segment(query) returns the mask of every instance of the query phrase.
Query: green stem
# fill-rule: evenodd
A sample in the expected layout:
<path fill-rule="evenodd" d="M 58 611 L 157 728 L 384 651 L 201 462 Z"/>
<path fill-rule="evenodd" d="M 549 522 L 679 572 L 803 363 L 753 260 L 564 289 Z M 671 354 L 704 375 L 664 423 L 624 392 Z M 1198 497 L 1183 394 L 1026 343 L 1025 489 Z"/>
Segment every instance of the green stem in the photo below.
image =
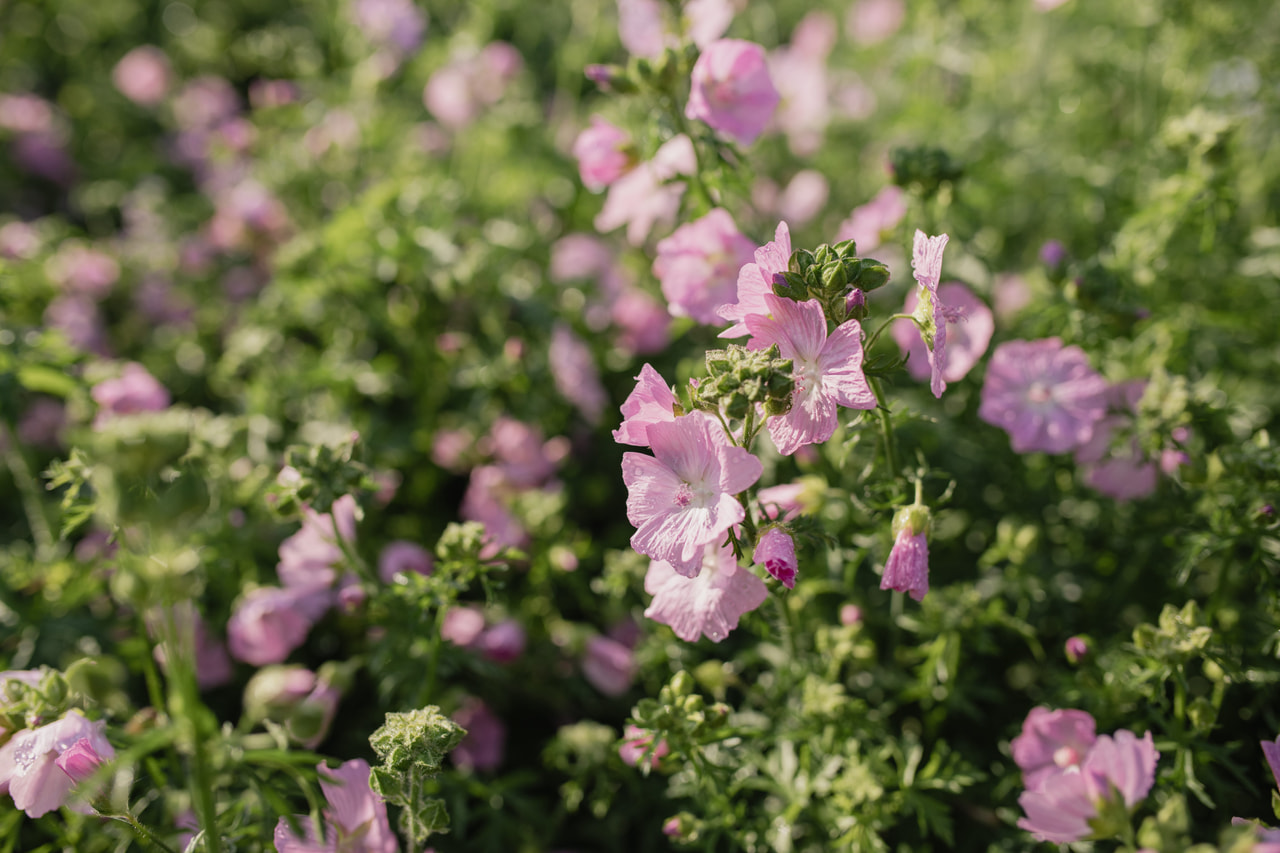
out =
<path fill-rule="evenodd" d="M 916 323 L 913 315 L 900 313 L 892 315 L 878 328 L 866 342 L 863 347 L 863 353 L 870 352 L 881 335 L 894 321 L 901 319 L 911 320 Z"/>
<path fill-rule="evenodd" d="M 16 431 L 10 423 L 8 427 L 9 441 L 4 453 L 6 462 L 12 474 L 14 482 L 19 491 L 23 507 L 36 547 L 36 556 L 39 561 L 46 561 L 52 558 L 55 547 L 55 540 L 44 511 L 40 490 L 16 438 Z"/>
<path fill-rule="evenodd" d="M 896 454 L 894 434 L 890 413 L 884 402 L 884 397 L 879 380 L 875 377 L 866 377 L 877 401 L 877 412 L 880 422 L 886 460 L 891 473 L 896 477 L 899 469 Z"/>
<path fill-rule="evenodd" d="M 133 830 L 140 840 L 165 853 L 177 853 L 174 849 L 161 840 L 149 829 L 144 825 L 131 813 L 127 811 L 121 814 L 108 814 L 100 812 L 100 816 L 128 824 Z"/>

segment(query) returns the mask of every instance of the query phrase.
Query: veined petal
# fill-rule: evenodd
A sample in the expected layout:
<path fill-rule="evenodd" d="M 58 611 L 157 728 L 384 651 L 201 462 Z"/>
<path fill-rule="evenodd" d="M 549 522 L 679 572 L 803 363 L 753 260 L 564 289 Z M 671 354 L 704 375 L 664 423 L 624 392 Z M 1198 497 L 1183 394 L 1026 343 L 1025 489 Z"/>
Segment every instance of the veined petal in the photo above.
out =
<path fill-rule="evenodd" d="M 719 482 L 719 464 L 709 418 L 698 411 L 676 418 L 672 423 L 655 423 L 648 427 L 647 434 L 655 457 L 679 478 L 692 485 L 706 485 Z"/>
<path fill-rule="evenodd" d="M 818 359 L 827 340 L 826 320 L 820 304 L 816 299 L 799 302 L 770 294 L 765 297 L 765 301 L 789 340 L 794 354 L 790 357 L 813 361 Z"/>
<path fill-rule="evenodd" d="M 677 493 L 683 483 L 667 466 L 653 457 L 641 453 L 629 452 L 623 455 L 623 479 L 629 490 L 627 502 L 627 516 L 632 525 L 639 527 L 651 518 L 666 512 L 675 506 Z"/>
<path fill-rule="evenodd" d="M 762 474 L 763 470 L 761 461 L 746 449 L 726 444 L 718 449 L 720 472 L 719 488 L 729 495 L 736 495 L 746 490 L 757 481 Z"/>

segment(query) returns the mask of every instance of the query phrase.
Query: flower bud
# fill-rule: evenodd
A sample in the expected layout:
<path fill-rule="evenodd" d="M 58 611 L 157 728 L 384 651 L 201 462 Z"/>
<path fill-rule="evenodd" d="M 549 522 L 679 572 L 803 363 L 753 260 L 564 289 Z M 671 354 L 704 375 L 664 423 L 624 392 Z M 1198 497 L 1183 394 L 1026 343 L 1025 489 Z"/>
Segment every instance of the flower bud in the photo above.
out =
<path fill-rule="evenodd" d="M 1090 650 L 1089 644 L 1085 638 L 1081 636 L 1073 636 L 1066 641 L 1065 646 L 1065 653 L 1068 660 L 1071 664 L 1078 664 L 1086 657 Z"/>

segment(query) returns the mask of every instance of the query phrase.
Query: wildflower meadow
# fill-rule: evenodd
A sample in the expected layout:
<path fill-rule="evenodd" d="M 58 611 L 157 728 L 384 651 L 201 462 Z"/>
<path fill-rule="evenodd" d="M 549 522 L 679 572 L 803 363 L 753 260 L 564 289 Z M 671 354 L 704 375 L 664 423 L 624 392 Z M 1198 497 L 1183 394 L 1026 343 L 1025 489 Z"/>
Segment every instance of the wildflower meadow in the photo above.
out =
<path fill-rule="evenodd" d="M 292 0 L 0 0 L 0 853 L 658 853 L 922 853 L 1043 850 L 1228 853 L 1280 852 L 1280 4 L 1265 0 Z"/>

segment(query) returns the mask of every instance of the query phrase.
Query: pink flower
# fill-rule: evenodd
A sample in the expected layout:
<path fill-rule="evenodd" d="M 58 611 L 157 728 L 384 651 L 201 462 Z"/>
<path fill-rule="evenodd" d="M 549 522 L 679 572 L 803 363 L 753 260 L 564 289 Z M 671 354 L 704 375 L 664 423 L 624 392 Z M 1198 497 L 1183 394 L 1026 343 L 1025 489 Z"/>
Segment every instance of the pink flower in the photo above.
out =
<path fill-rule="evenodd" d="M 573 146 L 572 153 L 578 159 L 580 175 L 584 186 L 595 192 L 601 191 L 631 169 L 636 162 L 630 137 L 626 132 L 599 116 L 592 116 L 591 126 L 580 133 Z"/>
<path fill-rule="evenodd" d="M 90 777 L 103 764 L 103 757 L 95 747 L 91 738 L 87 737 L 82 737 L 55 759 L 56 766 L 63 771 L 76 783 L 80 782 Z"/>
<path fill-rule="evenodd" d="M 764 566 L 769 574 L 789 589 L 794 589 L 798 566 L 794 542 L 791 536 L 781 528 L 771 527 L 761 538 L 754 551 L 753 560 L 756 564 Z"/>
<path fill-rule="evenodd" d="M 864 254 L 879 247 L 886 233 L 896 228 L 906 214 L 907 210 L 905 195 L 901 188 L 891 185 L 884 188 L 869 202 L 854 209 L 849 217 L 841 224 L 836 237 L 837 242 L 853 239 L 860 254 Z"/>
<path fill-rule="evenodd" d="M 63 431 L 66 425 L 66 409 L 64 403 L 50 398 L 42 397 L 33 401 L 24 412 L 16 428 L 19 440 L 29 446 L 51 449 L 61 446 Z"/>
<path fill-rule="evenodd" d="M 1011 340 L 996 348 L 988 364 L 978 417 L 1009 432 L 1013 450 L 1019 453 L 1038 451 L 1061 453 L 1078 447 L 1089 441 L 1097 424 L 1106 413 L 1107 382 L 1089 366 L 1088 358 L 1078 346 L 1064 347 L 1058 337 L 1034 341 Z"/>
<path fill-rule="evenodd" d="M 959 381 L 968 373 L 986 351 L 994 330 L 992 311 L 966 287 L 958 282 L 951 282 L 938 288 L 938 303 L 941 307 L 946 326 L 946 362 L 941 372 L 943 383 Z M 904 355 L 908 356 L 907 369 L 914 379 L 923 380 L 931 376 L 929 353 L 913 322 L 909 320 L 901 319 L 893 322 L 892 333 Z M 909 291 L 902 312 L 911 314 L 918 307 L 919 299 L 916 291 Z"/>
<path fill-rule="evenodd" d="M 861 45 L 872 45 L 883 41 L 895 33 L 902 25 L 905 15 L 905 5 L 903 0 L 858 0 L 850 7 L 846 21 L 846 31 L 853 40 Z"/>
<path fill-rule="evenodd" d="M 167 93 L 170 80 L 170 67 L 165 53 L 154 46 L 144 45 L 133 49 L 120 60 L 113 70 L 113 81 L 117 89 L 129 99 L 143 106 L 153 106 L 163 101 Z"/>
<path fill-rule="evenodd" d="M 629 690 L 635 678 L 637 666 L 632 650 L 625 645 L 613 639 L 600 635 L 595 635 L 587 640 L 585 651 L 581 664 L 584 677 L 598 690 L 608 696 L 620 696 Z"/>
<path fill-rule="evenodd" d="M 682 21 L 689 38 L 699 49 L 704 48 L 724 34 L 729 27 L 736 11 L 733 0 L 683 0 Z"/>
<path fill-rule="evenodd" d="M 1024 279 L 1014 274 L 997 275 L 994 284 L 994 307 L 996 315 L 1003 320 L 1012 318 L 1031 302 L 1031 292 Z"/>
<path fill-rule="evenodd" d="M 760 578 L 739 566 L 731 547 L 706 548 L 700 564 L 692 577 L 665 561 L 653 560 L 645 577 L 645 591 L 654 597 L 643 615 L 659 623 L 670 626 L 677 637 L 687 642 L 695 642 L 702 636 L 719 643 L 737 626 L 742 615 L 757 608 L 767 597 L 767 588 Z"/>
<path fill-rule="evenodd" d="M 344 691 L 323 675 L 325 670 L 322 666 L 320 675 L 313 687 L 296 705 L 285 720 L 285 729 L 290 738 L 308 750 L 313 750 L 327 737 L 337 712 L 342 695 Z"/>
<path fill-rule="evenodd" d="M 149 631 L 160 639 L 152 654 L 163 671 L 167 671 L 170 648 L 176 647 L 181 655 L 193 663 L 198 687 L 203 690 L 221 686 L 230 682 L 233 675 L 232 665 L 225 646 L 210 630 L 193 603 L 189 600 L 180 602 L 168 611 L 153 612 L 146 620 Z"/>
<path fill-rule="evenodd" d="M 258 666 L 281 662 L 304 641 L 311 627 L 329 607 L 332 599 L 330 593 L 325 589 L 260 587 L 243 596 L 230 617 L 227 627 L 229 651 L 236 659 Z"/>
<path fill-rule="evenodd" d="M 355 0 L 352 9 L 352 15 L 357 26 L 370 42 L 390 49 L 397 58 L 407 58 L 416 52 L 422 41 L 427 26 L 426 15 L 410 0 Z"/>
<path fill-rule="evenodd" d="M 95 301 L 87 296 L 67 295 L 55 299 L 49 303 L 44 314 L 44 322 L 49 328 L 61 331 L 70 345 L 79 350 L 106 356 L 109 352 L 106 329 L 101 313 Z"/>
<path fill-rule="evenodd" d="M 41 245 L 41 239 L 37 230 L 26 222 L 18 221 L 10 221 L 0 226 L 0 257 L 18 260 L 30 259 L 37 253 Z M 4 103 L 0 99 L 0 106 Z"/>
<path fill-rule="evenodd" d="M 387 544 L 379 555 L 378 566 L 378 575 L 383 582 L 391 583 L 397 575 L 413 573 L 429 576 L 434 570 L 434 562 L 430 553 L 415 543 L 403 540 L 396 540 Z"/>
<path fill-rule="evenodd" d="M 874 409 L 877 403 L 861 368 L 863 357 L 860 326 L 855 319 L 843 323 L 828 336 L 825 316 L 817 299 L 799 302 L 769 294 L 763 298 L 774 318 L 751 314 L 744 320 L 753 337 L 749 343 L 750 349 L 765 349 L 776 342 L 783 358 L 792 359 L 795 384 L 790 412 L 768 418 L 768 429 L 780 454 L 790 455 L 803 445 L 826 442 L 838 425 L 837 406 L 859 409 Z"/>
<path fill-rule="evenodd" d="M 39 96 L 28 94 L 0 94 L 0 128 L 20 134 L 38 134 L 50 132 L 53 127 L 54 112 L 51 104 Z"/>
<path fill-rule="evenodd" d="M 881 590 L 894 590 L 907 593 L 917 602 L 922 601 L 929 590 L 927 533 L 928 529 L 927 514 L 921 512 L 922 507 L 911 506 L 900 509 L 894 518 L 895 541 L 885 566 L 880 585 Z"/>
<path fill-rule="evenodd" d="M 619 344 L 623 349 L 635 354 L 647 354 L 660 352 L 665 349 L 670 339 L 671 318 L 665 306 L 646 292 L 634 287 L 626 287 L 612 304 L 611 315 L 620 332 Z"/>
<path fill-rule="evenodd" d="M 594 425 L 599 423 L 609 399 L 600 379 L 599 372 L 589 347 L 565 325 L 557 323 L 553 329 L 548 354 L 549 364 L 555 385 L 560 394 L 577 408 L 587 422 Z"/>
<path fill-rule="evenodd" d="M 324 841 L 319 840 L 310 819 L 299 815 L 296 820 L 304 830 L 304 838 L 293 834 L 285 817 L 280 818 L 274 833 L 275 849 L 280 853 L 398 853 L 399 845 L 389 823 L 385 801 L 370 789 L 371 768 L 363 759 L 353 759 L 332 770 L 322 763 L 316 766 L 321 775 L 321 786 L 329 806 L 323 813 L 327 824 Z"/>
<path fill-rule="evenodd" d="M 485 628 L 485 620 L 483 612 L 477 608 L 464 606 L 459 606 L 448 610 L 445 615 L 440 628 L 441 637 L 454 644 L 464 648 L 470 647 L 478 641 Z"/>
<path fill-rule="evenodd" d="M 1077 664 L 1089 654 L 1090 648 L 1088 641 L 1083 636 L 1073 636 L 1066 641 L 1064 645 L 1064 651 L 1068 660 L 1072 665 Z"/>
<path fill-rule="evenodd" d="M 742 145 L 752 144 L 769 122 L 780 101 L 780 96 L 770 77 L 763 47 L 754 43 L 736 39 L 721 39 L 706 46 L 693 67 L 691 94 L 685 110 L 686 118 L 702 121 Z"/>
<path fill-rule="evenodd" d="M 337 578 L 337 569 L 347 561 L 340 541 L 353 543 L 356 533 L 356 503 L 352 495 L 345 495 L 333 502 L 329 513 L 319 514 L 309 507 L 304 507 L 304 517 L 301 529 L 283 541 L 278 549 L 279 559 L 277 574 L 285 587 L 310 588 L 331 588 Z"/>
<path fill-rule="evenodd" d="M 650 364 L 646 363 L 637 377 L 637 385 L 621 406 L 623 420 L 619 428 L 613 431 L 613 437 L 616 443 L 648 447 L 650 443 L 647 432 L 648 427 L 653 424 L 674 422 L 676 401 L 673 390 Z"/>
<path fill-rule="evenodd" d="M 642 243 L 656 222 L 672 222 L 678 211 L 685 188 L 684 182 L 672 180 L 679 175 L 690 175 L 695 172 L 697 161 L 692 143 L 687 136 L 679 135 L 667 141 L 655 154 L 653 159 L 641 164 L 618 179 L 611 185 L 603 207 L 594 220 L 594 227 L 603 234 L 627 224 L 627 241 L 634 245 Z"/>
<path fill-rule="evenodd" d="M 1063 773 L 1079 766 L 1096 740 L 1094 718 L 1086 712 L 1078 710 L 1052 710 L 1039 706 L 1031 710 L 1024 722 L 1021 734 L 1010 743 L 1014 761 L 1022 771 L 1024 786 L 1029 790 L 1039 790 L 1049 777 Z"/>
<path fill-rule="evenodd" d="M 788 184 L 779 200 L 777 209 L 784 219 L 795 222 L 799 226 L 805 225 L 821 212 L 829 197 L 830 187 L 826 177 L 816 170 L 807 169 L 796 173 Z"/>
<path fill-rule="evenodd" d="M 478 646 L 484 656 L 497 663 L 506 664 L 513 662 L 523 654 L 527 641 L 526 632 L 519 622 L 508 619 L 485 630 L 478 639 Z"/>
<path fill-rule="evenodd" d="M 462 52 L 455 54 L 450 63 L 434 73 L 424 88 L 423 102 L 439 122 L 452 130 L 460 130 L 475 120 L 483 110 L 500 100 L 508 84 L 518 74 L 524 63 L 516 48 L 504 42 L 492 42 L 478 52 Z"/>
<path fill-rule="evenodd" d="M 688 316 L 703 324 L 717 324 L 720 319 L 716 309 L 733 297 L 736 277 L 740 268 L 751 261 L 754 248 L 751 240 L 739 232 L 730 214 L 717 207 L 701 218 L 678 228 L 673 234 L 657 244 L 657 257 L 653 264 L 653 273 L 659 280 L 672 316 Z"/>
<path fill-rule="evenodd" d="M 116 753 L 104 735 L 105 722 L 91 722 L 77 710 L 70 710 L 62 719 L 35 729 L 18 732 L 0 751 L 0 792 L 9 791 L 16 808 L 35 818 L 68 804 L 75 784 L 86 775 L 82 773 L 89 764 L 114 757 Z"/>
<path fill-rule="evenodd" d="M 1018 821 L 1019 827 L 1029 831 L 1039 840 L 1064 843 L 1085 839 L 1094 834 L 1088 822 L 1098 814 L 1100 807 L 1118 793 L 1127 809 L 1131 809 L 1148 794 L 1153 783 L 1158 756 L 1149 731 L 1141 741 L 1128 731 L 1120 730 L 1112 736 L 1099 736 L 1078 769 L 1047 776 L 1040 789 L 1026 791 L 1018 799 L 1027 816 Z"/>
<path fill-rule="evenodd" d="M 1260 743 L 1266 760 L 1269 766 L 1278 787 L 1280 787 L 1280 736 L 1274 741 L 1264 741 Z"/>
<path fill-rule="evenodd" d="M 927 347 L 927 359 L 931 369 L 931 391 L 939 399 L 947 386 L 943 377 L 947 362 L 946 344 L 947 334 L 947 316 L 938 293 L 943 251 L 948 241 L 948 235 L 944 234 L 930 238 L 918 229 L 914 237 L 912 266 L 913 275 L 918 283 L 917 294 L 919 301 L 914 315 L 916 324 Z"/>
<path fill-rule="evenodd" d="M 496 419 L 482 445 L 485 451 L 493 454 L 503 478 L 508 484 L 517 488 L 534 488 L 547 482 L 553 475 L 565 452 L 559 445 L 564 439 L 552 439 L 545 442 L 542 434 L 537 428 L 504 415 Z"/>
<path fill-rule="evenodd" d="M 141 364 L 130 362 L 123 366 L 121 377 L 102 381 L 93 387 L 91 395 L 100 408 L 94 423 L 96 430 L 112 417 L 122 415 L 163 410 L 170 405 L 170 394 Z"/>
<path fill-rule="evenodd" d="M 109 295 L 120 274 L 119 263 L 108 254 L 77 243 L 66 243 L 46 262 L 45 269 L 49 277 L 65 291 L 99 300 Z"/>
<path fill-rule="evenodd" d="M 619 754 L 624 763 L 630 766 L 637 766 L 648 754 L 649 758 L 648 763 L 653 767 L 657 767 L 661 758 L 669 753 L 670 749 L 665 739 L 658 741 L 654 746 L 654 736 L 652 732 L 640 728 L 634 725 L 627 725 L 624 730 L 624 742 L 619 748 Z"/>
<path fill-rule="evenodd" d="M 652 423 L 646 432 L 655 456 L 630 452 L 623 455 L 623 478 L 628 488 L 627 512 L 629 521 L 638 528 L 630 543 L 639 553 L 670 563 L 678 572 L 692 577 L 701 569 L 703 547 L 718 544 L 730 527 L 742 521 L 746 512 L 734 496 L 752 486 L 763 472 L 761 461 L 744 449 L 730 445 L 718 424 L 705 414 L 695 412 L 675 419 L 672 423 Z"/>
<path fill-rule="evenodd" d="M 481 522 L 485 527 L 485 539 L 488 544 L 486 553 L 496 553 L 502 549 L 523 547 L 528 541 L 528 532 L 508 508 L 507 502 L 513 495 L 512 485 L 505 476 L 501 468 L 490 464 L 473 469 L 460 509 L 460 515 L 464 520 Z"/>
<path fill-rule="evenodd" d="M 481 699 L 469 696 L 452 716 L 454 722 L 466 729 L 468 733 L 450 754 L 453 763 L 461 769 L 484 772 L 495 770 L 502 764 L 505 750 L 506 727 Z"/>
<path fill-rule="evenodd" d="M 755 250 L 752 262 L 744 264 L 739 271 L 737 280 L 736 303 L 723 305 L 718 308 L 719 316 L 735 324 L 718 335 L 723 338 L 741 337 L 750 333 L 745 322 L 746 317 L 752 315 L 768 316 L 771 311 L 764 298 L 772 293 L 774 275 L 787 271 L 792 251 L 788 224 L 784 221 L 778 224 L 773 241 Z"/>
<path fill-rule="evenodd" d="M 628 52 L 635 56 L 652 59 L 661 55 L 666 50 L 666 36 L 663 15 L 664 3 L 659 0 L 617 0 L 618 16 L 618 32 L 623 45 Z"/>
<path fill-rule="evenodd" d="M 1141 379 L 1112 385 L 1106 393 L 1110 414 L 1098 421 L 1089 440 L 1076 449 L 1074 456 L 1077 465 L 1081 467 L 1086 481 L 1092 488 L 1118 501 L 1125 501 L 1147 496 L 1155 491 L 1164 456 L 1159 463 L 1147 458 L 1136 435 L 1116 449 L 1112 447 L 1115 436 L 1131 429 L 1134 422 L 1133 416 L 1145 391 L 1147 382 Z"/>

